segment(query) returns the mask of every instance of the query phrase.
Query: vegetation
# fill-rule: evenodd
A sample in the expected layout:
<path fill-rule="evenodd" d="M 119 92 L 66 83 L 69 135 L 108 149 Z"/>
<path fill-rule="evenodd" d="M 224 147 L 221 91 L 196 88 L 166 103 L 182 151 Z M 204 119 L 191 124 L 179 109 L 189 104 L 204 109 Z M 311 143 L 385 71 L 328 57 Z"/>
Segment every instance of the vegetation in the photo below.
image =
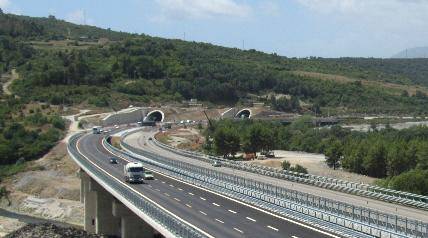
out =
<path fill-rule="evenodd" d="M 294 165 L 296 166 L 291 166 L 291 164 L 287 161 L 283 161 L 282 164 L 282 168 L 285 170 L 289 170 L 294 172 L 307 174 L 308 172 L 306 168 L 298 164 Z"/>
<path fill-rule="evenodd" d="M 213 138 L 214 149 L 218 154 L 223 155 L 240 151 L 250 152 L 277 149 L 326 154 L 326 164 L 334 169 L 342 168 L 348 171 L 378 178 L 385 178 L 383 185 L 390 187 L 419 193 L 426 190 L 419 189 L 424 185 L 416 186 L 413 191 L 411 184 L 428 171 L 428 127 L 414 127 L 402 130 L 396 130 L 389 127 L 382 130 L 373 129 L 369 132 L 357 132 L 342 128 L 338 126 L 320 129 L 313 126 L 311 117 L 303 117 L 287 126 L 274 122 L 245 120 L 241 121 L 234 121 L 224 120 L 216 122 L 211 129 L 206 131 L 207 138 Z M 233 150 L 224 150 L 228 145 L 233 145 Z M 283 166 L 290 168 L 289 163 L 284 162 Z M 424 184 L 426 180 L 419 181 Z M 210 146 L 204 146 L 209 150 Z"/>
<path fill-rule="evenodd" d="M 3 60 L 2 67 L 6 70 L 16 66 L 23 79 L 16 82 L 12 88 L 21 96 L 33 100 L 55 104 L 78 104 L 84 102 L 100 107 L 115 107 L 117 102 L 177 101 L 193 98 L 217 104 L 231 104 L 244 101 L 250 93 L 261 95 L 267 92 L 289 95 L 282 98 L 262 98 L 276 110 L 293 112 L 310 110 L 315 113 L 321 113 L 321 108 L 340 108 L 347 112 L 427 114 L 428 97 L 423 92 L 410 96 L 405 94 L 399 95 L 387 88 L 362 85 L 358 81 L 350 83 L 342 83 L 331 80 L 326 81 L 318 78 L 299 76 L 293 73 L 294 69 L 334 73 L 359 77 L 357 78 L 404 83 L 424 83 L 426 66 L 423 62 L 418 61 L 359 59 L 291 59 L 273 54 L 267 54 L 251 50 L 245 51 L 200 43 L 161 39 L 142 35 L 134 35 L 93 27 L 76 25 L 56 19 L 52 16 L 47 18 L 33 18 L 8 14 L 0 14 L 1 33 L 11 44 L 20 49 L 11 59 Z M 29 42 L 67 39 L 75 43 L 83 40 L 96 42 L 101 38 L 107 38 L 112 41 L 108 44 L 95 44 L 84 50 L 77 48 L 32 48 Z M 404 70 L 400 65 L 411 65 Z M 403 69 L 397 73 L 392 68 Z"/>

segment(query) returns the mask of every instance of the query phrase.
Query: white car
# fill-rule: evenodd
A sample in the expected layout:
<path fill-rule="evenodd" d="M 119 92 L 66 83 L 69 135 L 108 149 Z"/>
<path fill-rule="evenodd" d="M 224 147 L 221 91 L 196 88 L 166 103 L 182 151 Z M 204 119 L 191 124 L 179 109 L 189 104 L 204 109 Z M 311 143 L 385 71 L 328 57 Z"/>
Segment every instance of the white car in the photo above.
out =
<path fill-rule="evenodd" d="M 154 178 L 153 173 L 150 171 L 145 170 L 145 172 L 143 174 L 143 179 L 146 180 L 153 180 Z"/>

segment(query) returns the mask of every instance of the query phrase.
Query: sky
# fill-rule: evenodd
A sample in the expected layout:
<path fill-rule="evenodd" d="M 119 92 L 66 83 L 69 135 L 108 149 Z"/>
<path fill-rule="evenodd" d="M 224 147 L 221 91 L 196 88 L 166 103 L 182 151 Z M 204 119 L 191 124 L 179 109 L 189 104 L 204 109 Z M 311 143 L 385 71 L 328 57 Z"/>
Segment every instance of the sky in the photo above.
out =
<path fill-rule="evenodd" d="M 78 24 L 88 24 L 116 30 L 169 38 L 178 38 L 190 41 L 206 42 L 223 46 L 257 50 L 292 57 L 306 57 L 310 56 L 329 57 L 382 57 L 387 58 L 407 48 L 428 46 L 428 0 L 71 0 L 0 0 L 0 6 L 5 12 L 23 15 L 44 17 L 51 15 Z"/>

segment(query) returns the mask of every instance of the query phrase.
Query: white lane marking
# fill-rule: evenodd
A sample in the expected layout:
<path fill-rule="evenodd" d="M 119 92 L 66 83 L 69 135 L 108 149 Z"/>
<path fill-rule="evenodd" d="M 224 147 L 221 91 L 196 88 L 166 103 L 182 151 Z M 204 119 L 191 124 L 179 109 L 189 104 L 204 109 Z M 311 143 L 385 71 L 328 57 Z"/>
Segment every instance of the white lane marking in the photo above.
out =
<path fill-rule="evenodd" d="M 202 211 L 198 211 L 202 214 L 205 215 L 206 215 L 208 214 Z"/>
<path fill-rule="evenodd" d="M 241 233 L 243 233 L 243 231 L 239 229 L 234 227 L 233 229 Z"/>
<path fill-rule="evenodd" d="M 183 191 L 183 189 L 179 188 L 178 189 L 179 191 Z"/>
<path fill-rule="evenodd" d="M 192 206 L 188 204 L 184 204 L 188 207 L 191 208 Z"/>
<path fill-rule="evenodd" d="M 190 192 L 188 194 L 193 196 L 194 194 Z"/>
<path fill-rule="evenodd" d="M 88 135 L 88 134 L 78 139 L 76 143 L 76 148 L 79 154 L 86 158 L 86 160 L 101 171 L 102 171 L 107 175 L 132 191 L 138 194 L 142 197 L 148 201 L 152 203 L 172 216 L 185 224 L 195 229 L 210 238 L 215 238 L 199 228 L 188 222 L 182 219 L 162 206 L 157 203 L 133 188 L 126 183 L 122 181 L 116 177 L 112 175 L 95 163 L 82 153 L 79 147 L 79 146 L 81 139 Z M 86 167 L 80 162 L 76 159 L 72 159 L 82 168 Z M 97 181 L 97 182 L 104 186 L 109 187 L 101 180 Z M 106 147 L 103 142 L 102 145 L 106 151 L 107 151 L 111 154 L 112 154 Z M 132 161 L 130 161 L 120 156 L 124 161 L 130 162 Z M 113 190 L 109 191 L 111 189 L 106 189 L 110 192 L 114 191 Z M 70 157 L 74 157 L 73 155 Z M 97 180 L 97 178 L 94 179 Z M 150 219 L 150 217 L 147 218 Z M 156 222 L 153 223 L 156 224 Z"/>
<path fill-rule="evenodd" d="M 245 218 L 251 221 L 256 222 L 256 220 L 252 218 L 248 217 Z"/>
<path fill-rule="evenodd" d="M 156 178 L 154 178 L 154 180 L 159 180 Z"/>
<path fill-rule="evenodd" d="M 278 229 L 274 227 L 268 225 L 267 227 L 275 231 L 278 231 Z"/>
<path fill-rule="evenodd" d="M 161 190 L 156 188 L 155 190 L 161 192 L 159 191 Z"/>
<path fill-rule="evenodd" d="M 234 214 L 238 213 L 237 212 L 232 210 L 227 210 L 230 212 Z"/>
<path fill-rule="evenodd" d="M 149 185 L 147 186 L 151 188 L 152 186 L 153 185 Z"/>
<path fill-rule="evenodd" d="M 170 195 L 167 193 L 165 193 L 163 194 L 169 197 Z"/>
<path fill-rule="evenodd" d="M 173 187 L 175 186 L 171 184 L 168 186 Z"/>
<path fill-rule="evenodd" d="M 292 238 L 300 238 L 298 237 L 293 235 Z"/>
<path fill-rule="evenodd" d="M 216 203 L 211 203 L 215 206 L 220 207 L 220 205 Z"/>
<path fill-rule="evenodd" d="M 200 199 L 205 201 L 206 199 L 202 197 L 200 197 Z"/>
<path fill-rule="evenodd" d="M 341 238 L 338 236 L 333 234 L 305 224 L 299 222 L 273 213 L 262 209 L 253 205 L 251 205 L 233 198 L 228 197 L 217 192 L 204 188 L 200 187 L 184 181 L 171 176 L 165 174 L 158 170 L 154 169 L 151 169 L 154 171 L 163 176 L 176 181 L 209 193 L 214 194 L 223 198 L 237 203 L 244 206 L 249 207 L 260 212 L 264 213 L 277 218 L 300 226 L 313 231 L 335 238 Z M 127 151 L 126 149 L 126 153 L 136 155 L 140 157 L 144 157 L 131 152 Z M 112 154 L 108 148 L 103 144 L 104 149 L 108 151 L 111 155 Z M 118 156 L 121 158 L 125 160 L 125 161 L 132 162 L 122 157 L 124 156 Z M 189 194 L 194 195 L 194 194 L 189 193 Z"/>
<path fill-rule="evenodd" d="M 176 198 L 173 199 L 179 202 L 182 201 L 180 199 Z"/>
<path fill-rule="evenodd" d="M 221 220 L 217 219 L 214 219 L 217 221 L 223 224 L 225 223 Z"/>
<path fill-rule="evenodd" d="M 160 181 L 164 184 L 167 182 L 164 181 Z"/>

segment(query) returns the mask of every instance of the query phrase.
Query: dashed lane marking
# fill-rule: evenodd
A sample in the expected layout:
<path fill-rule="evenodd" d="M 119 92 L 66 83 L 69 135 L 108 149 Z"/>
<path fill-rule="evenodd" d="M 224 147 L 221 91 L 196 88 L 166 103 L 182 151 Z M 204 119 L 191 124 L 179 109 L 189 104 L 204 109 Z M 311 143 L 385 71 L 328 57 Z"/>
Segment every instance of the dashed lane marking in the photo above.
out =
<path fill-rule="evenodd" d="M 176 198 L 173 199 L 179 202 L 182 201 L 180 199 Z"/>
<path fill-rule="evenodd" d="M 243 231 L 239 229 L 234 227 L 233 229 L 241 233 L 243 233 Z"/>
<path fill-rule="evenodd" d="M 217 219 L 215 219 L 216 221 L 221 223 L 223 224 L 225 223 L 221 220 Z"/>
<path fill-rule="evenodd" d="M 232 210 L 227 210 L 230 212 L 234 214 L 238 213 L 237 212 Z"/>
<path fill-rule="evenodd" d="M 178 188 L 179 191 L 183 191 L 183 189 L 182 188 Z"/>
<path fill-rule="evenodd" d="M 202 197 L 200 197 L 200 199 L 206 201 L 206 199 Z"/>
<path fill-rule="evenodd" d="M 163 194 L 169 197 L 170 195 L 167 193 L 165 193 Z"/>
<path fill-rule="evenodd" d="M 248 217 L 245 218 L 251 221 L 256 222 L 256 220 L 252 218 Z"/>
<path fill-rule="evenodd" d="M 267 227 L 275 231 L 278 231 L 278 229 L 274 227 L 268 225 Z"/>
<path fill-rule="evenodd" d="M 192 206 L 188 204 L 184 204 L 188 207 L 191 208 Z"/>
<path fill-rule="evenodd" d="M 206 215 L 208 214 L 202 211 L 198 211 L 202 214 L 205 215 Z"/>
<path fill-rule="evenodd" d="M 194 194 L 190 192 L 188 194 L 193 196 Z"/>
<path fill-rule="evenodd" d="M 216 203 L 211 203 L 215 206 L 220 207 L 220 205 Z"/>

